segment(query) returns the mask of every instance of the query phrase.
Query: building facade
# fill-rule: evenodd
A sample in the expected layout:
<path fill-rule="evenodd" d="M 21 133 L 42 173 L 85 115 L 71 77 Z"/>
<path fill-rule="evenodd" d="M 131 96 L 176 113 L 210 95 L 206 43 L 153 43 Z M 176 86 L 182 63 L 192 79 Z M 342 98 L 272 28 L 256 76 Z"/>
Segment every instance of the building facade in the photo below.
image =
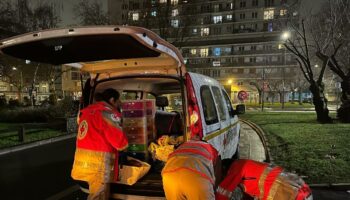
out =
<path fill-rule="evenodd" d="M 125 0 L 119 1 L 109 0 L 109 11 L 112 21 L 117 24 L 122 24 L 142 26 L 151 29 L 176 46 L 181 50 L 189 71 L 195 72 L 214 77 L 223 84 L 233 100 L 237 102 L 237 93 L 242 90 L 248 91 L 249 95 L 248 101 L 259 101 L 259 90 L 264 89 L 266 99 L 271 95 L 282 92 L 288 101 L 288 84 L 292 82 L 298 68 L 294 58 L 284 47 L 281 37 L 288 12 L 287 5 L 295 0 L 213 0 L 209 1 L 199 0 L 154 0 L 150 1 L 138 0 Z M 296 17 L 298 13 L 289 13 Z M 277 95 L 276 100 L 282 97 Z"/>

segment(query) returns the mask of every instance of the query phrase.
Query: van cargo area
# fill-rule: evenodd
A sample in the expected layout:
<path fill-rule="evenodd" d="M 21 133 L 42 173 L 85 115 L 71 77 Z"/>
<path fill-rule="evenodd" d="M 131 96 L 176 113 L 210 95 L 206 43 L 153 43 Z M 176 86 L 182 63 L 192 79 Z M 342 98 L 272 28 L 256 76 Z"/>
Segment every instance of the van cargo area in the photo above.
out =
<path fill-rule="evenodd" d="M 184 100 L 183 96 L 184 92 L 181 86 L 181 79 L 177 76 L 169 76 L 159 75 L 151 76 L 149 75 L 145 76 L 127 76 L 111 78 L 105 80 L 101 80 L 95 83 L 95 87 L 88 89 L 91 91 L 84 90 L 84 95 L 89 95 L 90 97 L 86 105 L 90 104 L 94 102 L 94 96 L 87 93 L 96 94 L 108 88 L 112 88 L 117 90 L 121 93 L 122 109 L 122 116 L 123 132 L 127 135 L 129 142 L 129 146 L 126 154 L 132 157 L 151 164 L 151 168 L 147 174 L 132 186 L 114 183 L 111 186 L 111 193 L 131 195 L 136 194 L 142 196 L 164 196 L 161 175 L 161 171 L 165 163 L 157 159 L 147 150 L 151 142 L 156 143 L 160 137 L 166 135 L 175 137 L 184 136 L 185 132 Z M 88 188 L 88 183 L 81 181 L 77 181 L 82 188 Z"/>

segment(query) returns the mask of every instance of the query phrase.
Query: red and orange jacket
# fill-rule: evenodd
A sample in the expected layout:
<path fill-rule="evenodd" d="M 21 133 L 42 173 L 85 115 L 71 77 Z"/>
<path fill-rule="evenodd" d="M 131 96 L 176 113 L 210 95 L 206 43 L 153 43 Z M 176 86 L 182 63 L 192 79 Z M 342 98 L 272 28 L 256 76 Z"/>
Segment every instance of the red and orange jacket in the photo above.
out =
<path fill-rule="evenodd" d="M 79 122 L 78 132 L 77 136 L 75 158 L 72 171 L 72 177 L 77 180 L 89 181 L 90 178 L 100 176 L 105 182 L 115 181 L 118 177 L 118 151 L 124 150 L 128 145 L 128 141 L 126 135 L 123 133 L 120 122 L 121 118 L 121 114 L 110 106 L 110 105 L 104 102 L 99 102 L 94 104 L 93 104 L 80 111 L 78 122 Z"/>
<path fill-rule="evenodd" d="M 172 153 L 169 156 L 165 166 L 162 171 L 162 175 L 164 174 L 173 172 L 181 170 L 188 170 L 198 174 L 204 178 L 208 180 L 213 184 L 215 183 L 215 174 L 213 165 L 215 164 L 218 157 L 218 151 L 214 148 L 208 143 L 200 141 L 191 140 L 181 145 Z"/>
<path fill-rule="evenodd" d="M 217 190 L 216 197 L 217 200 L 228 200 L 237 186 L 241 186 L 245 193 L 260 200 L 273 199 L 290 199 L 301 200 L 305 199 L 309 196 L 311 196 L 311 190 L 300 178 L 293 174 L 288 173 L 284 173 L 282 168 L 277 166 L 273 167 L 266 163 L 258 162 L 250 160 L 243 160 L 234 161 L 232 165 L 231 165 L 225 178 L 220 184 Z"/>

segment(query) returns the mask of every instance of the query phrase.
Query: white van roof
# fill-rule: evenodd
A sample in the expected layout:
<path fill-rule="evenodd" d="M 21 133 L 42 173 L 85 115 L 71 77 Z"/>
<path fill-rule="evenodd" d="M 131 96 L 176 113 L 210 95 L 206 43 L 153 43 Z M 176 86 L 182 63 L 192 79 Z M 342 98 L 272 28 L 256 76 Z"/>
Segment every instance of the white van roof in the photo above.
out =
<path fill-rule="evenodd" d="M 181 54 L 177 48 L 167 42 L 151 31 L 140 27 L 124 26 L 95 26 L 91 27 L 67 28 L 46 30 L 25 34 L 0 41 L 0 53 L 23 59 L 56 65 L 68 65 L 81 68 L 82 71 L 88 72 L 93 75 L 99 73 L 102 80 L 104 76 L 108 77 L 126 74 L 148 74 L 153 73 L 157 74 L 180 75 L 180 69 L 183 75 L 186 71 Z"/>

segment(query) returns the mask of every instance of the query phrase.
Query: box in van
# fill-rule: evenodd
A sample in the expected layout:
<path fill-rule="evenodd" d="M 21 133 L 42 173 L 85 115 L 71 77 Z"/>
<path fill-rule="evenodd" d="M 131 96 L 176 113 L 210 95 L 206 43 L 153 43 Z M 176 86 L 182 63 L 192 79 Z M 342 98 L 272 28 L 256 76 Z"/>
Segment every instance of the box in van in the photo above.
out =
<path fill-rule="evenodd" d="M 187 140 L 194 134 L 198 134 L 201 138 L 214 146 L 218 151 L 222 160 L 235 158 L 238 154 L 238 147 L 240 127 L 237 115 L 240 108 L 232 109 L 231 101 L 223 86 L 216 80 L 207 76 L 187 71 L 183 58 L 177 48 L 162 39 L 151 31 L 140 27 L 122 26 L 105 26 L 103 27 L 87 27 L 46 30 L 22 35 L 1 41 L 0 46 L 1 53 L 34 62 L 46 63 L 54 65 L 66 65 L 79 68 L 81 72 L 89 73 L 89 77 L 85 82 L 82 92 L 82 108 L 94 102 L 94 94 L 108 88 L 113 88 L 119 91 L 124 105 L 123 114 L 127 124 L 124 128 L 128 133 L 130 142 L 129 153 L 133 156 L 148 162 L 152 165 L 150 172 L 135 184 L 131 186 L 113 184 L 111 190 L 116 198 L 124 199 L 132 197 L 163 198 L 164 194 L 160 174 L 162 163 L 152 161 L 147 154 L 146 147 L 151 141 L 163 135 L 182 136 Z M 86 183 L 80 182 L 82 189 L 86 187 Z M 147 109 L 153 111 L 147 117 Z"/>

